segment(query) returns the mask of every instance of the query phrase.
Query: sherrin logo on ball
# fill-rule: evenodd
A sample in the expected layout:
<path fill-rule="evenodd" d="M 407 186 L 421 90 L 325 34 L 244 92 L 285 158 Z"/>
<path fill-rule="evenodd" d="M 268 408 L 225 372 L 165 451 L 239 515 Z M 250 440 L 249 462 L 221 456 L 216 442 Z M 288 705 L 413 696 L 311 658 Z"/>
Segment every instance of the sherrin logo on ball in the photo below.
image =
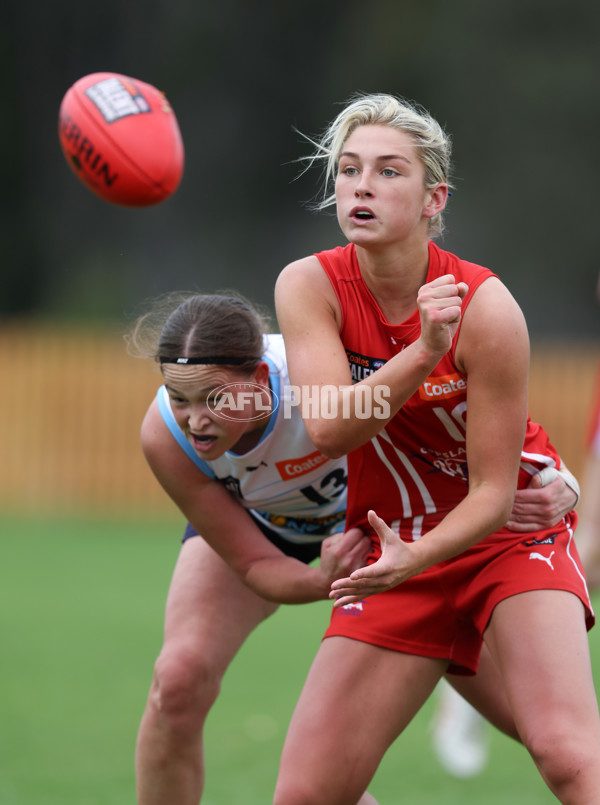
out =
<path fill-rule="evenodd" d="M 63 98 L 59 112 L 58 134 L 63 153 L 70 167 L 83 184 L 104 200 L 114 204 L 133 207 L 146 207 L 162 202 L 173 194 L 181 181 L 184 165 L 184 146 L 177 119 L 164 93 L 148 83 L 116 73 L 102 72 L 84 76 L 72 85 Z"/>

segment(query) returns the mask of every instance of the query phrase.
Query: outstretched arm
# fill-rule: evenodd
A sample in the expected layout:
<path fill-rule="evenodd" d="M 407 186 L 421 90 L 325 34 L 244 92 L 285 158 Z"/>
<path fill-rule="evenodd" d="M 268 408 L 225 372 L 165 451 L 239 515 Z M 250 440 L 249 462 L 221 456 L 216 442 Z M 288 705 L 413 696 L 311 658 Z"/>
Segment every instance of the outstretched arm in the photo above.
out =
<path fill-rule="evenodd" d="M 246 511 L 223 485 L 205 475 L 178 446 L 165 424 L 154 400 L 142 424 L 142 446 L 147 461 L 158 481 L 186 518 L 206 541 L 232 568 L 250 588 L 266 599 L 279 603 L 303 603 L 328 598 L 331 582 L 363 565 L 370 547 L 370 541 L 357 528 L 328 538 L 322 543 L 320 565 L 311 566 L 285 555 L 265 537 Z"/>

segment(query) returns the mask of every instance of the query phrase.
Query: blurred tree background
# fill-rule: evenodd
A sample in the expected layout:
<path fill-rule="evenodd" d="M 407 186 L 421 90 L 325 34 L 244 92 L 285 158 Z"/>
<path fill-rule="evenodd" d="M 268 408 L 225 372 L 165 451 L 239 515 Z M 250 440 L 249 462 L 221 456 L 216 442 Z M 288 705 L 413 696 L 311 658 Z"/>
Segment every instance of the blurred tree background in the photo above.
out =
<path fill-rule="evenodd" d="M 165 290 L 237 288 L 254 300 L 271 306 L 274 280 L 285 262 L 343 241 L 333 216 L 310 213 L 305 205 L 318 191 L 320 175 L 299 176 L 298 158 L 309 150 L 293 127 L 309 135 L 319 132 L 354 91 L 387 91 L 413 99 L 426 106 L 454 137 L 455 187 L 442 246 L 498 272 L 523 306 L 533 336 L 598 336 L 596 229 L 600 55 L 600 6 L 590 0 L 453 0 L 302 1 L 188 0 L 106 0 L 100 5 L 33 2 L 8 4 L 3 16 L 0 55 L 4 87 L 2 240 L 3 266 L 0 276 L 0 312 L 5 320 L 37 317 L 122 324 L 141 300 Z M 113 207 L 99 200 L 77 182 L 64 161 L 57 139 L 57 113 L 63 94 L 81 75 L 104 70 L 121 72 L 154 84 L 166 93 L 178 117 L 186 148 L 186 170 L 176 196 L 155 208 L 136 210 Z"/>

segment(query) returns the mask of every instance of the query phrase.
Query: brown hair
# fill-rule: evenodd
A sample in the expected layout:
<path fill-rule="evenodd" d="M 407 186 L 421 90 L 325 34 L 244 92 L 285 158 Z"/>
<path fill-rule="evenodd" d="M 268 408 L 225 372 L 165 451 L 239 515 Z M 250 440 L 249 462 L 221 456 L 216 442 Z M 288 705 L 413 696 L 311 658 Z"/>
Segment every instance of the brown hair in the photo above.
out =
<path fill-rule="evenodd" d="M 129 352 L 139 357 L 151 357 L 158 361 L 166 359 L 172 361 L 178 358 L 219 358 L 217 362 L 226 364 L 227 357 L 242 371 L 253 371 L 261 360 L 265 349 L 264 337 L 267 327 L 267 317 L 252 304 L 241 296 L 232 292 L 220 294 L 205 294 L 176 292 L 165 295 L 154 301 L 150 310 L 139 317 L 126 337 Z"/>

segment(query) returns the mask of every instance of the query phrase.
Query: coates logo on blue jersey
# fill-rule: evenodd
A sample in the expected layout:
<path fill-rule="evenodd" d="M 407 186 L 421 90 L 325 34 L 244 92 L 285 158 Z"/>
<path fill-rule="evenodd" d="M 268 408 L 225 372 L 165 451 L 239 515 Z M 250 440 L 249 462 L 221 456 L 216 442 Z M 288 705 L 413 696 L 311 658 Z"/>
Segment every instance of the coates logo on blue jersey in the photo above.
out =
<path fill-rule="evenodd" d="M 246 421 L 256 421 L 269 418 L 272 412 L 276 411 L 279 405 L 279 400 L 277 396 L 270 388 L 260 384 L 241 382 L 237 382 L 223 385 L 213 390 L 207 400 L 206 405 L 215 415 L 229 420 Z"/>

